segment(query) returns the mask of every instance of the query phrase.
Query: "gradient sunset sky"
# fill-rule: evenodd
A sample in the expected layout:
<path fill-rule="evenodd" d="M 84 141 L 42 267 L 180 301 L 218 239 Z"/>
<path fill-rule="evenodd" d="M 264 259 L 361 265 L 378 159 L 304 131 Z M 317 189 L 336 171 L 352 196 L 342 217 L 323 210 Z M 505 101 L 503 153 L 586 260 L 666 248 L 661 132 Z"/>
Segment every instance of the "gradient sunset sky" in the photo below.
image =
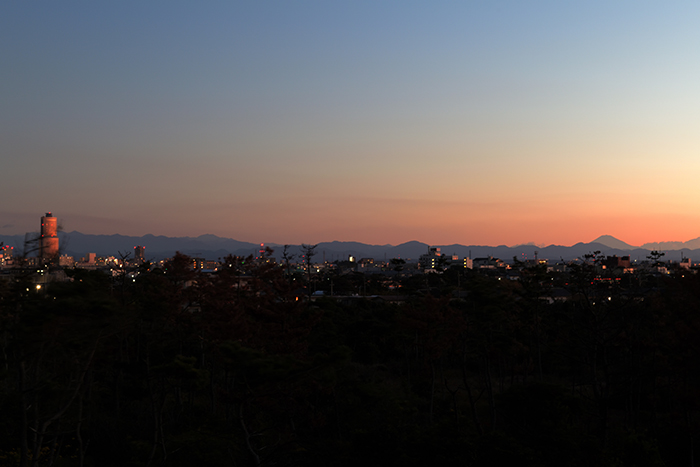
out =
<path fill-rule="evenodd" d="M 304 243 L 338 240 L 395 245 L 412 239 L 432 244 L 571 244 L 609 234 L 636 246 L 651 241 L 685 240 L 700 237 L 700 2 L 616 1 L 467 1 L 461 2 L 371 1 L 9 1 L 0 6 L 0 149 L 2 156 L 0 235 L 37 231 L 40 216 L 52 210 L 67 231 L 101 234 L 192 236 L 208 233 L 250 242 Z"/>

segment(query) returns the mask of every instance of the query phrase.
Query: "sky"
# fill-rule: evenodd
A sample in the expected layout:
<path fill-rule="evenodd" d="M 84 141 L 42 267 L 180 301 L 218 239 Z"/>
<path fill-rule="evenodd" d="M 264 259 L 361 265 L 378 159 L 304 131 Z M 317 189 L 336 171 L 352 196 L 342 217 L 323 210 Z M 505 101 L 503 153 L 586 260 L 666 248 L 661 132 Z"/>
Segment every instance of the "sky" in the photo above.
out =
<path fill-rule="evenodd" d="M 41 214 L 52 211 L 66 231 L 100 234 L 191 236 L 210 234 L 251 242 L 308 243 L 337 240 L 394 245 L 413 240 L 434 244 L 512 245 L 526 243 L 570 245 L 608 234 L 633 245 L 659 241 L 683 241 L 700 237 L 700 16 L 700 2 L 616 1 L 304 1 L 36 1 L 5 1 L 0 8 L 0 198 L 0 235 L 37 231 Z"/>

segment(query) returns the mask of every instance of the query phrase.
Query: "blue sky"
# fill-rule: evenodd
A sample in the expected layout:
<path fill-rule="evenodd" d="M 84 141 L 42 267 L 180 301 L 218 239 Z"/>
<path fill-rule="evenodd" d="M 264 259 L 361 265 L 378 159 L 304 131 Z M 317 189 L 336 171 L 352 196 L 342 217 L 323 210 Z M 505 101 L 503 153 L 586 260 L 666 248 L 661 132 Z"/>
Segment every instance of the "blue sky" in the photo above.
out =
<path fill-rule="evenodd" d="M 5 175 L 0 194 L 6 201 L 0 213 L 0 234 L 31 231 L 44 211 L 54 211 L 67 229 L 93 233 L 188 235 L 211 233 L 243 240 L 286 243 L 337 240 L 395 243 L 416 239 L 432 243 L 576 243 L 607 233 L 632 243 L 700 237 L 700 197 L 694 182 L 700 174 L 700 124 L 699 5 L 693 2 L 411 2 L 45 2 L 5 3 L 0 20 L 0 103 L 0 147 Z"/>

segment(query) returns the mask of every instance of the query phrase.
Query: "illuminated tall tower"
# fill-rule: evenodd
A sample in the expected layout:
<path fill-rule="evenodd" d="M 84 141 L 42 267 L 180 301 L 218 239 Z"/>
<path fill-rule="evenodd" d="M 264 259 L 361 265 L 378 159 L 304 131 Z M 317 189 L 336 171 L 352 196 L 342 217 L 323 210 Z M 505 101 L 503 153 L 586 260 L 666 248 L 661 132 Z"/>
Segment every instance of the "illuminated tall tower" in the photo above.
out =
<path fill-rule="evenodd" d="M 59 239 L 57 235 L 58 228 L 57 223 L 57 218 L 53 217 L 51 212 L 48 212 L 41 220 L 40 248 L 39 256 L 44 260 L 49 261 L 55 260 L 58 256 L 59 252 Z"/>

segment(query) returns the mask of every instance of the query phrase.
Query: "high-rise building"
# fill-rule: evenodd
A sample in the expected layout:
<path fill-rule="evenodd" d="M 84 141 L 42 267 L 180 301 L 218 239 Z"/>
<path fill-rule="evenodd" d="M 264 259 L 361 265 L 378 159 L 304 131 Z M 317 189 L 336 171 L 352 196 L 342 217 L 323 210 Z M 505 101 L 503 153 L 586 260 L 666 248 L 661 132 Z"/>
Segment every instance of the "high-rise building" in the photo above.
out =
<path fill-rule="evenodd" d="M 436 270 L 440 266 L 440 262 L 442 255 L 439 247 L 429 247 L 429 250 L 427 254 L 420 255 L 419 260 L 419 268 L 426 270 Z"/>
<path fill-rule="evenodd" d="M 59 239 L 57 234 L 58 230 L 57 218 L 52 216 L 52 212 L 49 212 L 41 218 L 41 228 L 39 242 L 39 257 L 45 261 L 53 261 L 58 257 L 59 251 Z"/>
<path fill-rule="evenodd" d="M 135 246 L 134 249 L 134 261 L 138 263 L 143 263 L 145 260 L 145 247 L 141 246 Z"/>

